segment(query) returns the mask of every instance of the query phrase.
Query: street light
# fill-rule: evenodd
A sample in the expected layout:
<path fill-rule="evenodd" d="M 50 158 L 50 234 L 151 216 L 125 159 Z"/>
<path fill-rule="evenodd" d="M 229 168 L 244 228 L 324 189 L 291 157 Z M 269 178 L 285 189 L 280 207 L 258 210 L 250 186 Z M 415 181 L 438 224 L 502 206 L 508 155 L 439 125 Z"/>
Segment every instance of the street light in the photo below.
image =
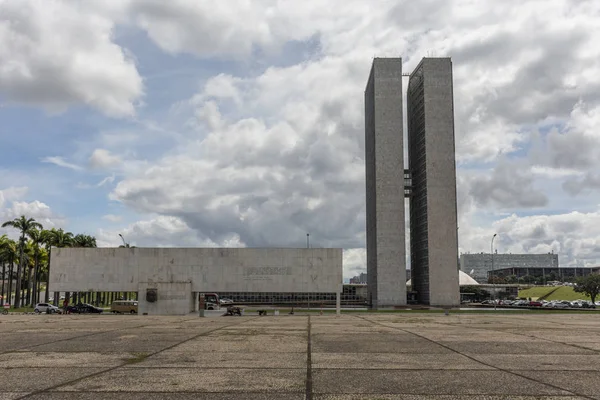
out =
<path fill-rule="evenodd" d="M 306 234 L 307 238 L 307 249 L 310 248 L 309 243 L 309 233 Z"/>
<path fill-rule="evenodd" d="M 497 235 L 497 233 L 495 233 L 492 238 L 491 243 L 491 264 L 493 285 L 493 289 L 494 295 L 493 294 L 494 302 L 494 308 L 496 311 L 496 289 L 495 285 L 494 266 L 494 257 L 493 246 L 494 240 Z"/>
<path fill-rule="evenodd" d="M 123 242 L 124 247 L 128 247 L 128 246 L 122 234 L 119 233 L 118 235 L 120 236 Z"/>

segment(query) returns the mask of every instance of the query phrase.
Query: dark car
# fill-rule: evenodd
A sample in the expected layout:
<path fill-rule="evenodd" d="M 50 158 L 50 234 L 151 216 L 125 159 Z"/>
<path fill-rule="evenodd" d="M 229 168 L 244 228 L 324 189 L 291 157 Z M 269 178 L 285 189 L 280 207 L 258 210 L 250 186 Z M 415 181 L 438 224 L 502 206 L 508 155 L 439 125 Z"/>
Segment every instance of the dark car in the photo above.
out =
<path fill-rule="evenodd" d="M 92 305 L 83 303 L 78 303 L 80 304 L 68 306 L 67 309 L 67 313 L 80 313 L 78 314 L 87 313 L 98 313 L 98 314 L 103 312 L 103 309 L 96 307 Z"/>

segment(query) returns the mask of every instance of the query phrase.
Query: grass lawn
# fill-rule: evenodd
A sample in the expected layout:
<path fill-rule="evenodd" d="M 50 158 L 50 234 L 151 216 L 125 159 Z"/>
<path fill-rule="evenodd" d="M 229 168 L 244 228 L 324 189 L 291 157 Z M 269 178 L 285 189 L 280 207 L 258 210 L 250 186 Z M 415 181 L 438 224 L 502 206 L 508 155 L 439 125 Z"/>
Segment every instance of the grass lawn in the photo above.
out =
<path fill-rule="evenodd" d="M 567 286 L 561 286 L 547 297 L 544 299 L 549 301 L 552 300 L 565 300 L 569 301 L 578 300 L 591 300 L 590 297 L 582 293 L 578 293 L 573 290 L 573 287 Z M 534 301 L 535 300 L 545 295 L 555 289 L 557 287 L 532 287 L 532 288 L 521 290 L 519 292 L 519 297 L 527 298 L 531 297 Z"/>
<path fill-rule="evenodd" d="M 582 299 L 580 300 L 591 300 L 589 296 L 587 296 L 583 293 L 578 293 L 574 291 L 572 287 L 563 286 L 550 295 L 546 300 L 565 300 L 570 301 Z"/>
<path fill-rule="evenodd" d="M 545 286 L 543 287 L 533 287 L 519 291 L 519 297 L 522 298 L 532 298 L 532 300 L 537 300 L 538 298 L 544 296 L 556 288 L 554 287 L 549 286 Z"/>

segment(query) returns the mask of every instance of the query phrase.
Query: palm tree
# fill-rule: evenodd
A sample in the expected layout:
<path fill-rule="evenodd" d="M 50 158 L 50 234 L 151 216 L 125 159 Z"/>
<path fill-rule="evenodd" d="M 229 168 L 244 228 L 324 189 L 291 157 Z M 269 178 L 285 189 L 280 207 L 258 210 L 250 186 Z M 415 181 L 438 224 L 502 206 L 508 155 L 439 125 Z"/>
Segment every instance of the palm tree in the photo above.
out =
<path fill-rule="evenodd" d="M 42 233 L 43 238 L 43 242 L 46 248 L 48 254 L 48 258 L 46 276 L 46 283 L 45 302 L 49 302 L 49 279 L 50 275 L 51 255 L 51 248 L 54 247 L 60 248 L 69 247 L 73 246 L 73 234 L 70 232 L 66 232 L 62 229 L 57 229 L 53 228 L 49 230 L 44 230 Z M 57 296 L 55 296 L 55 303 L 58 301 Z"/>
<path fill-rule="evenodd" d="M 21 286 L 21 270 L 24 260 L 24 256 L 25 238 L 28 233 L 29 232 L 34 229 L 43 229 L 42 225 L 31 218 L 26 218 L 23 214 L 22 216 L 11 221 L 7 221 L 2 224 L 2 227 L 11 227 L 20 230 L 21 235 L 19 242 L 20 261 L 17 270 L 17 279 L 15 293 L 15 308 L 20 308 L 20 300 L 19 293 Z"/>
<path fill-rule="evenodd" d="M 9 304 L 12 303 L 10 294 L 12 291 L 13 273 L 14 263 L 17 257 L 17 245 L 15 241 L 10 239 L 4 234 L 0 239 L 0 260 L 2 260 L 3 268 L 3 275 L 2 296 L 6 295 L 5 294 L 4 287 L 5 269 L 5 265 L 8 264 L 9 266 L 9 278 L 8 289 L 7 293 L 8 293 Z"/>
<path fill-rule="evenodd" d="M 83 234 L 77 234 L 73 239 L 73 247 L 93 247 L 93 248 L 97 247 L 96 240 L 96 238 L 92 236 Z"/>
<path fill-rule="evenodd" d="M 44 242 L 43 230 L 33 229 L 28 234 L 33 252 L 33 275 L 30 269 L 29 274 L 30 278 L 28 284 L 28 293 L 27 297 L 29 305 L 36 302 L 38 297 L 37 294 L 37 279 L 39 272 L 40 250 L 40 245 Z M 31 298 L 29 296 L 29 287 L 33 286 L 33 292 Z"/>
<path fill-rule="evenodd" d="M 7 235 L 3 234 L 5 235 L 0 236 L 0 262 L 2 265 L 2 280 L 0 294 L 0 298 L 2 299 L 2 303 L 4 303 L 5 288 L 6 270 L 6 261 L 3 256 L 3 250 L 6 245 L 5 243 L 7 243 L 9 239 L 8 239 Z"/>

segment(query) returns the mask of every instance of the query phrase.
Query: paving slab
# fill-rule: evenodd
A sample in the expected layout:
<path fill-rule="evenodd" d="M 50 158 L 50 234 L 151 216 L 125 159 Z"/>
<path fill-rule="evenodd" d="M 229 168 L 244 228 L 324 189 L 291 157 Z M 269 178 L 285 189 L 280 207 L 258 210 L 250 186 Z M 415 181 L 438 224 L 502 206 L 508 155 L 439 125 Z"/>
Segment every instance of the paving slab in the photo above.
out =
<path fill-rule="evenodd" d="M 177 351 L 171 350 L 162 352 L 147 358 L 140 362 L 130 365 L 131 367 L 150 368 L 172 368 L 176 367 L 189 368 L 256 368 L 260 369 L 267 368 L 299 368 L 306 370 L 307 353 L 305 348 L 305 352 L 285 353 L 278 353 L 275 355 L 270 352 L 198 352 Z"/>
<path fill-rule="evenodd" d="M 307 349 L 307 339 L 304 337 L 280 335 L 248 335 L 216 334 L 212 336 L 202 336 L 179 345 L 175 350 L 182 352 L 196 353 L 207 352 L 249 352 L 282 353 L 297 352 L 306 353 Z"/>
<path fill-rule="evenodd" d="M 431 370 L 446 369 L 450 370 L 461 369 L 469 369 L 476 370 L 493 369 L 469 358 L 455 353 L 449 354 L 374 353 L 318 353 L 312 352 L 312 369 L 379 369 L 383 370 L 404 369 Z"/>
<path fill-rule="evenodd" d="M 539 381 L 557 386 L 574 392 L 581 395 L 586 395 L 596 399 L 600 399 L 600 371 L 596 370 L 597 371 L 562 371 L 559 373 L 550 374 L 546 373 L 540 373 L 536 371 L 518 371 L 519 374 L 535 379 Z"/>
<path fill-rule="evenodd" d="M 312 351 L 316 353 L 325 353 L 329 352 L 338 353 L 406 353 L 429 354 L 450 354 L 452 351 L 432 342 L 401 332 L 396 333 L 388 333 L 370 337 L 362 335 L 334 334 L 321 334 L 312 336 Z"/>
<path fill-rule="evenodd" d="M 83 379 L 71 384 L 59 387 L 53 391 L 86 391 L 90 392 L 103 391 L 154 392 L 243 392 L 247 391 L 278 392 L 304 392 L 305 386 L 306 370 L 298 369 L 209 369 L 187 368 L 136 368 L 124 367 L 87 379 Z"/>
<path fill-rule="evenodd" d="M 314 370 L 313 375 L 313 393 L 363 394 L 391 394 L 395 393 L 400 394 L 427 395 L 451 394 L 460 395 L 466 394 L 479 395 L 572 395 L 572 393 L 505 372 L 499 371 L 482 371 L 440 370 L 434 371 L 422 370 L 418 371 L 402 370 L 391 373 L 383 373 L 378 370 Z"/>
<path fill-rule="evenodd" d="M 597 353 L 590 349 L 532 339 L 528 341 L 522 341 L 510 343 L 502 342 L 497 342 L 492 339 L 489 341 L 480 341 L 474 342 L 470 341 L 460 342 L 451 342 L 439 341 L 438 343 L 443 344 L 452 349 L 458 352 L 471 355 L 482 354 L 547 354 L 552 355 L 575 354 L 586 354 L 593 355 Z"/>
<path fill-rule="evenodd" d="M 30 393 L 28 392 L 0 392 L 0 400 L 10 400 L 17 399 L 21 397 L 25 396 Z"/>
<path fill-rule="evenodd" d="M 33 392 L 43 390 L 103 371 L 103 368 L 94 368 L 83 367 L 79 368 L 58 369 L 40 368 L 6 368 L 2 370 L 2 390 L 9 392 Z"/>
<path fill-rule="evenodd" d="M 538 371 L 546 370 L 549 371 L 569 371 L 573 370 L 582 371 L 588 370 L 597 372 L 600 368 L 600 355 L 567 355 L 563 354 L 559 355 L 519 354 L 483 354 L 485 355 L 478 354 L 471 356 L 475 359 L 498 368 L 511 370 Z"/>
<path fill-rule="evenodd" d="M 504 395 L 417 395 L 385 394 L 370 395 L 366 394 L 354 395 L 322 394 L 317 394 L 312 397 L 315 400 L 582 400 L 586 399 L 585 397 L 573 396 L 526 396 Z"/>
<path fill-rule="evenodd" d="M 44 392 L 28 397 L 28 399 L 41 400 L 161 400 L 165 399 L 184 400 L 305 400 L 305 393 L 286 393 L 282 392 L 264 393 L 232 392 L 224 393 L 188 392 L 184 393 L 164 392 L 143 392 L 139 393 L 131 392 Z"/>
<path fill-rule="evenodd" d="M 121 353 L 117 352 L 108 353 L 86 352 L 74 352 L 70 353 L 60 352 L 19 352 L 0 355 L 0 368 L 77 368 L 89 366 L 98 367 L 112 367 L 117 366 L 129 361 L 138 359 L 140 355 L 132 352 L 125 352 Z"/>

